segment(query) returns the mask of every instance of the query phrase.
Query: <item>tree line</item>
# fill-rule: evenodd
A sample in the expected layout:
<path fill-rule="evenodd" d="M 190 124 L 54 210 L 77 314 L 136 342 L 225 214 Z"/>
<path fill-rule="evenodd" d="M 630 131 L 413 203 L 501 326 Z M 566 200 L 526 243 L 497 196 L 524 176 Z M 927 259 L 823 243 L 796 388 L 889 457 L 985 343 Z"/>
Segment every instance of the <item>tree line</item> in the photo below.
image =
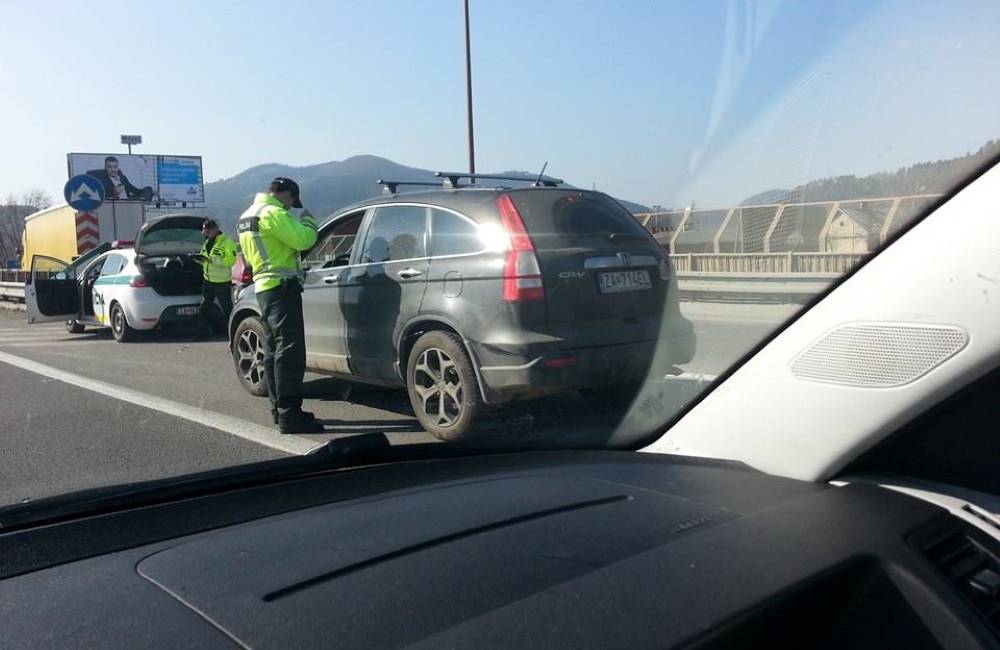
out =
<path fill-rule="evenodd" d="M 2 268 L 19 267 L 21 258 L 25 216 L 52 206 L 52 198 L 44 191 L 37 189 L 32 189 L 19 194 L 9 193 L 0 206 L 0 264 Z"/>

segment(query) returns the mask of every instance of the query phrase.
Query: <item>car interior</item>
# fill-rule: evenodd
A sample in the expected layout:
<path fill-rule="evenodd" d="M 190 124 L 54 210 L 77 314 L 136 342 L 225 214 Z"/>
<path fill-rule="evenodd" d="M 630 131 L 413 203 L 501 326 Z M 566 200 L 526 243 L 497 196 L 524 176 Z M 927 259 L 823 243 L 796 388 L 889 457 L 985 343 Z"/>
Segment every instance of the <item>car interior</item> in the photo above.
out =
<path fill-rule="evenodd" d="M 320 241 L 304 259 L 305 264 L 315 264 L 317 268 L 348 265 L 354 242 L 365 213 L 364 211 L 346 217 L 320 235 Z"/>
<path fill-rule="evenodd" d="M 103 261 L 91 264 L 84 272 L 81 286 L 81 290 L 83 305 L 83 314 L 89 316 L 94 316 L 93 287 L 97 279 L 101 274 L 103 266 Z"/>

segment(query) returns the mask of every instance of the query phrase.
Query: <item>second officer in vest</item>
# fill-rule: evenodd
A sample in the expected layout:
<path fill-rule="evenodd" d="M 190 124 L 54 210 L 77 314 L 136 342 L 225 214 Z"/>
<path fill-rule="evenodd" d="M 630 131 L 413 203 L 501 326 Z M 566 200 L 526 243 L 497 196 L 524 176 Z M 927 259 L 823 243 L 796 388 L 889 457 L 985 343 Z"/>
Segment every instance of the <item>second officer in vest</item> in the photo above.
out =
<path fill-rule="evenodd" d="M 236 256 L 235 244 L 219 228 L 217 222 L 207 218 L 203 223 L 202 234 L 205 239 L 200 255 L 202 267 L 202 298 L 198 316 L 196 340 L 208 337 L 211 323 L 213 305 L 217 300 L 222 312 L 222 323 L 226 323 L 232 310 L 232 296 L 231 269 L 235 262 Z"/>
<path fill-rule="evenodd" d="M 302 208 L 298 186 L 292 179 L 277 177 L 271 183 L 268 192 L 257 194 L 252 205 L 243 213 L 238 223 L 239 240 L 244 257 L 252 268 L 256 298 L 261 310 L 261 319 L 264 332 L 264 373 L 274 421 L 282 433 L 306 433 L 322 431 L 323 427 L 311 414 L 302 410 L 302 386 L 306 360 L 302 303 L 302 274 L 300 262 L 301 252 L 311 248 L 317 240 L 316 224 L 311 215 L 304 210 L 300 221 L 288 211 L 292 208 Z"/>

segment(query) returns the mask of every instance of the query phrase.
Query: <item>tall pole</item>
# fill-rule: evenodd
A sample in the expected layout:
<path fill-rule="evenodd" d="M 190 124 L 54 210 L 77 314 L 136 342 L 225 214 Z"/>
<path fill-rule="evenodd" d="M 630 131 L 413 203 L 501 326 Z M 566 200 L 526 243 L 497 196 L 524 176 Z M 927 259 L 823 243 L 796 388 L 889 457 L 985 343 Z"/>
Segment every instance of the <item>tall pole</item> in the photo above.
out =
<path fill-rule="evenodd" d="M 469 0 L 464 0 L 465 36 L 466 60 L 467 109 L 468 131 L 469 161 L 469 168 L 470 174 L 475 174 L 476 170 L 475 165 L 474 133 L 473 120 L 472 80 L 471 63 L 470 25 L 469 16 Z M 474 177 L 471 182 L 474 184 Z"/>

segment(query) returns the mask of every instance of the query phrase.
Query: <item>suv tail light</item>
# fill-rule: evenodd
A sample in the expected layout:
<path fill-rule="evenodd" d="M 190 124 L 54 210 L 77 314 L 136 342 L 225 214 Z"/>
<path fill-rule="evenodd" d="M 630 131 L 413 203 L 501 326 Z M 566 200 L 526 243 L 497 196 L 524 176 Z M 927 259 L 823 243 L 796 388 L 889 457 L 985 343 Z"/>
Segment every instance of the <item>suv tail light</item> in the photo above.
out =
<path fill-rule="evenodd" d="M 496 201 L 503 225 L 510 239 L 510 244 L 504 268 L 504 301 L 538 301 L 544 299 L 544 291 L 541 272 L 534 246 L 517 209 L 509 195 L 503 193 Z"/>
<path fill-rule="evenodd" d="M 239 280 L 240 283 L 247 284 L 251 283 L 253 280 L 252 273 L 248 267 L 243 269 L 240 275 Z"/>
<path fill-rule="evenodd" d="M 145 277 L 141 276 L 133 276 L 129 282 L 129 286 L 133 288 L 145 288 L 150 286 L 148 282 Z"/>

